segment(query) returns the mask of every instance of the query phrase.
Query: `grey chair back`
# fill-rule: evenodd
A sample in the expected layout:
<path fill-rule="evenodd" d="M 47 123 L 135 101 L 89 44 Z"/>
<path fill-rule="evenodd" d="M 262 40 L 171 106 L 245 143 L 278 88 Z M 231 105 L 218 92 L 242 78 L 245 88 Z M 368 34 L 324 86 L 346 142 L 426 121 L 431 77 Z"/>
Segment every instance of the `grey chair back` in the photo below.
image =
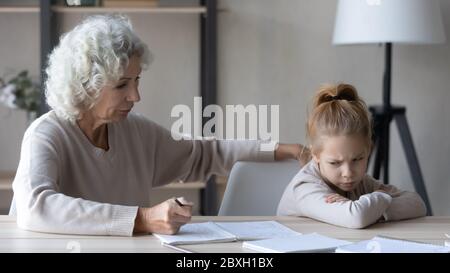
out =
<path fill-rule="evenodd" d="M 218 215 L 221 216 L 272 216 L 276 215 L 277 206 L 285 189 L 288 184 L 301 168 L 298 161 L 257 162 L 246 162 L 242 161 L 236 163 L 231 170 L 224 195 Z"/>

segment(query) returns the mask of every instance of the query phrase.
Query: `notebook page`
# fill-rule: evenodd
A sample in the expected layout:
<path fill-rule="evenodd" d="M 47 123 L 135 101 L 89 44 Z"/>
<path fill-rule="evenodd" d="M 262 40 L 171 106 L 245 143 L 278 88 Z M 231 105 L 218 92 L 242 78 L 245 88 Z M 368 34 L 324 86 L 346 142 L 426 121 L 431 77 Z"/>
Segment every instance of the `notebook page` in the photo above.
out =
<path fill-rule="evenodd" d="M 291 236 L 300 235 L 301 233 L 296 232 L 289 228 L 275 221 L 253 221 L 249 222 L 214 222 L 223 229 L 236 236 L 238 240 L 246 240 L 265 239 L 277 237 L 284 237 Z"/>
<path fill-rule="evenodd" d="M 334 251 L 338 247 L 352 243 L 348 241 L 340 240 L 318 234 L 319 233 L 312 233 L 310 234 L 300 235 L 288 237 L 267 239 L 265 240 L 249 241 L 243 242 L 243 247 L 261 252 L 268 253 L 277 253 L 300 252 L 330 252 Z"/>
<path fill-rule="evenodd" d="M 221 228 L 213 222 L 206 222 L 202 223 L 194 223 L 186 224 L 182 226 L 177 234 L 173 235 L 154 234 L 154 236 L 160 239 L 162 243 L 173 245 L 182 244 L 190 244 L 207 243 L 222 242 L 235 241 L 236 237 L 232 234 Z"/>

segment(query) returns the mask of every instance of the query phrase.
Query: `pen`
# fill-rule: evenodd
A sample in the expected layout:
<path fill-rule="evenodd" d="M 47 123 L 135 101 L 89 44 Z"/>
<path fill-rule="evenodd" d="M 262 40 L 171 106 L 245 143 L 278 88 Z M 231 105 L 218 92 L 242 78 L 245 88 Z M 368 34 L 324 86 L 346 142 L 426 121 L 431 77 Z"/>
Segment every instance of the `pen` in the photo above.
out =
<path fill-rule="evenodd" d="M 177 198 L 175 198 L 175 202 L 180 206 L 182 207 L 185 206 L 189 206 L 191 205 L 184 204 L 180 202 Z"/>
<path fill-rule="evenodd" d="M 162 243 L 163 246 L 176 250 L 180 252 L 187 253 L 194 253 L 194 251 L 187 250 L 187 249 L 172 245 L 166 243 Z M 177 200 L 176 198 L 175 200 Z"/>

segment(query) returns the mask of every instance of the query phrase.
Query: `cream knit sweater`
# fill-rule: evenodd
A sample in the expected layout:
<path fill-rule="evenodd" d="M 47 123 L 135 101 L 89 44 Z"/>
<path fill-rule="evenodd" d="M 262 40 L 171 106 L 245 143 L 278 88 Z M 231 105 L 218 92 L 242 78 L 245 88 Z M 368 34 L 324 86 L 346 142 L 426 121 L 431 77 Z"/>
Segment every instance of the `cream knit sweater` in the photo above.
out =
<path fill-rule="evenodd" d="M 23 139 L 19 166 L 13 185 L 14 199 L 10 215 L 17 215 L 18 226 L 27 230 L 57 233 L 132 236 L 138 206 L 150 206 L 150 188 L 176 181 L 203 181 L 213 174 L 226 175 L 236 161 L 241 160 L 264 161 L 274 160 L 274 151 L 260 151 L 260 141 L 222 141 L 190 140 L 174 141 L 169 131 L 139 115 L 131 113 L 121 122 L 108 124 L 109 151 L 93 146 L 78 126 L 60 118 L 52 110 L 34 122 L 26 131 Z"/>

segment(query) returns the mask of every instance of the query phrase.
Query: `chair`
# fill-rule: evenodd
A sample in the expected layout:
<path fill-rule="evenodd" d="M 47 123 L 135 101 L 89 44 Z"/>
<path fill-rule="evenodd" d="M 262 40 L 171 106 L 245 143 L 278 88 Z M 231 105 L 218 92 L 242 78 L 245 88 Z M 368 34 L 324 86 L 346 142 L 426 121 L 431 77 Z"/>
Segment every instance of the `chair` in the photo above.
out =
<path fill-rule="evenodd" d="M 221 216 L 272 216 L 276 215 L 277 206 L 287 185 L 300 169 L 299 161 L 290 161 L 266 162 L 245 162 L 243 161 L 235 163 L 230 173 L 225 192 L 218 215 Z"/>

